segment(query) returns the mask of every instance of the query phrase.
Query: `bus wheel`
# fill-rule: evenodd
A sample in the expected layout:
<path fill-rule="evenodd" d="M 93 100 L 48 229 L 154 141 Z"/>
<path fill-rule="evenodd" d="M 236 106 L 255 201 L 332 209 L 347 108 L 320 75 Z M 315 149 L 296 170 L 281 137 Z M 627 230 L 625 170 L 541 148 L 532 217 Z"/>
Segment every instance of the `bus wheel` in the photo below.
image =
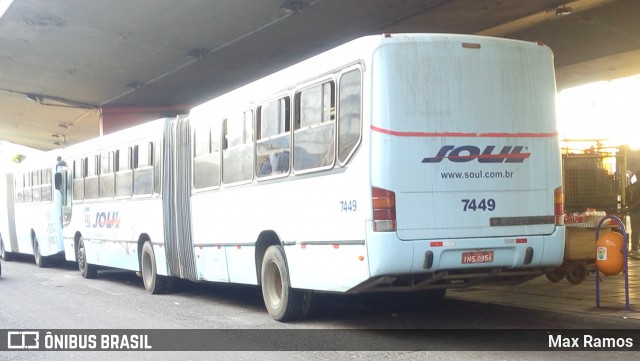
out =
<path fill-rule="evenodd" d="M 0 238 L 0 258 L 4 259 L 6 261 L 10 261 L 14 260 L 14 256 L 11 252 L 7 252 L 4 247 L 3 241 L 1 237 Z"/>
<path fill-rule="evenodd" d="M 142 247 L 141 262 L 141 273 L 146 291 L 150 294 L 160 294 L 166 292 L 172 282 L 171 281 L 170 277 L 158 275 L 156 266 L 154 250 L 150 242 L 146 241 Z"/>
<path fill-rule="evenodd" d="M 310 305 L 310 293 L 306 293 L 291 288 L 290 285 L 289 275 L 285 259 L 284 249 L 281 246 L 277 245 L 268 248 L 264 255 L 261 272 L 261 280 L 262 292 L 265 305 L 269 313 L 275 320 L 283 322 L 299 318 L 309 310 L 305 306 Z"/>
<path fill-rule="evenodd" d="M 84 244 L 84 240 L 81 238 L 79 241 L 77 252 L 77 259 L 78 267 L 80 271 L 83 278 L 91 279 L 96 278 L 97 274 L 97 267 L 94 265 L 92 265 L 87 262 L 85 245 Z"/>
<path fill-rule="evenodd" d="M 33 244 L 33 252 L 35 260 L 36 266 L 40 268 L 48 267 L 47 266 L 47 259 L 41 255 L 39 248 L 39 244 L 37 239 L 38 238 L 34 237 Z"/>

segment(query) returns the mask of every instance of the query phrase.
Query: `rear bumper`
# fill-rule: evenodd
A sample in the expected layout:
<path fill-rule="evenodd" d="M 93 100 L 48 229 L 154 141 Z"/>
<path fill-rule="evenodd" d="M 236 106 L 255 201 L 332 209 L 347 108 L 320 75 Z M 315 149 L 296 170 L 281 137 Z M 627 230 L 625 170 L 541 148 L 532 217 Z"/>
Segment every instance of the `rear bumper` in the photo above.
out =
<path fill-rule="evenodd" d="M 401 241 L 394 232 L 380 233 L 370 232 L 367 236 L 367 247 L 371 279 L 377 279 L 389 276 L 397 277 L 416 276 L 420 279 L 432 278 L 431 283 L 436 283 L 443 287 L 457 282 L 464 283 L 474 280 L 483 279 L 483 280 L 515 277 L 524 280 L 540 274 L 562 263 L 564 251 L 565 227 L 560 226 L 548 235 L 496 237 L 490 238 L 479 238 Z M 471 263 L 462 263 L 463 253 L 477 251 L 491 251 L 493 256 L 491 262 Z"/>

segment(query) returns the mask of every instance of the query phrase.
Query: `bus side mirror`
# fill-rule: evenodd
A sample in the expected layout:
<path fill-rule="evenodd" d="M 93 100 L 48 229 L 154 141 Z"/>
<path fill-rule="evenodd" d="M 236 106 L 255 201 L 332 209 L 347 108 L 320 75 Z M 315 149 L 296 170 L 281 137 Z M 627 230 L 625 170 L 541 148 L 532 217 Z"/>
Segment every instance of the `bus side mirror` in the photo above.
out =
<path fill-rule="evenodd" d="M 60 173 L 55 173 L 54 181 L 54 185 L 56 190 L 61 190 L 62 188 L 62 174 Z"/>

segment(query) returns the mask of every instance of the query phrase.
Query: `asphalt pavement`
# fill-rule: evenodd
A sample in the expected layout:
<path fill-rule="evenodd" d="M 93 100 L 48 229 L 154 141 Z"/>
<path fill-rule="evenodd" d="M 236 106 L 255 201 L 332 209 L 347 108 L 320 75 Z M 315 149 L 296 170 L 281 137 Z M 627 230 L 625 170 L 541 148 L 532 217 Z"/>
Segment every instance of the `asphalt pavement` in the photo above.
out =
<path fill-rule="evenodd" d="M 468 288 L 448 291 L 447 296 L 449 298 L 492 304 L 504 305 L 540 311 L 551 312 L 550 317 L 557 317 L 564 314 L 592 320 L 597 318 L 603 326 L 613 328 L 631 328 L 640 329 L 640 260 L 628 259 L 628 280 L 625 281 L 625 272 L 612 276 L 605 276 L 600 272 L 599 292 L 596 292 L 596 277 L 595 268 L 591 267 L 584 281 L 578 284 L 572 284 L 566 278 L 554 283 L 550 281 L 545 277 L 539 277 L 519 285 L 499 286 L 492 285 L 476 286 Z M 628 293 L 625 285 L 628 281 Z M 627 293 L 629 301 L 627 309 Z"/>

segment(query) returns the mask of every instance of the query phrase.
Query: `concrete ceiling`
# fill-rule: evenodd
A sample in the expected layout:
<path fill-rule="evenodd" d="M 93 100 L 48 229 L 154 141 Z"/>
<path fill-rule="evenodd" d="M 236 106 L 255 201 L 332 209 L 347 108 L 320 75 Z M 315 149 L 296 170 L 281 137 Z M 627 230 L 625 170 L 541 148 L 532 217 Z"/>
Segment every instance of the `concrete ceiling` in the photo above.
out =
<path fill-rule="evenodd" d="M 138 0 L 120 1 L 98 0 L 14 0 L 0 21 L 0 139 L 40 149 L 53 149 L 100 135 L 101 112 L 122 109 L 136 110 L 155 109 L 165 110 L 186 109 L 255 79 L 339 44 L 364 35 L 386 32 L 436 32 L 473 33 L 544 42 L 554 50 L 559 88 L 640 73 L 640 5 L 637 0 L 235 0 Z"/>

